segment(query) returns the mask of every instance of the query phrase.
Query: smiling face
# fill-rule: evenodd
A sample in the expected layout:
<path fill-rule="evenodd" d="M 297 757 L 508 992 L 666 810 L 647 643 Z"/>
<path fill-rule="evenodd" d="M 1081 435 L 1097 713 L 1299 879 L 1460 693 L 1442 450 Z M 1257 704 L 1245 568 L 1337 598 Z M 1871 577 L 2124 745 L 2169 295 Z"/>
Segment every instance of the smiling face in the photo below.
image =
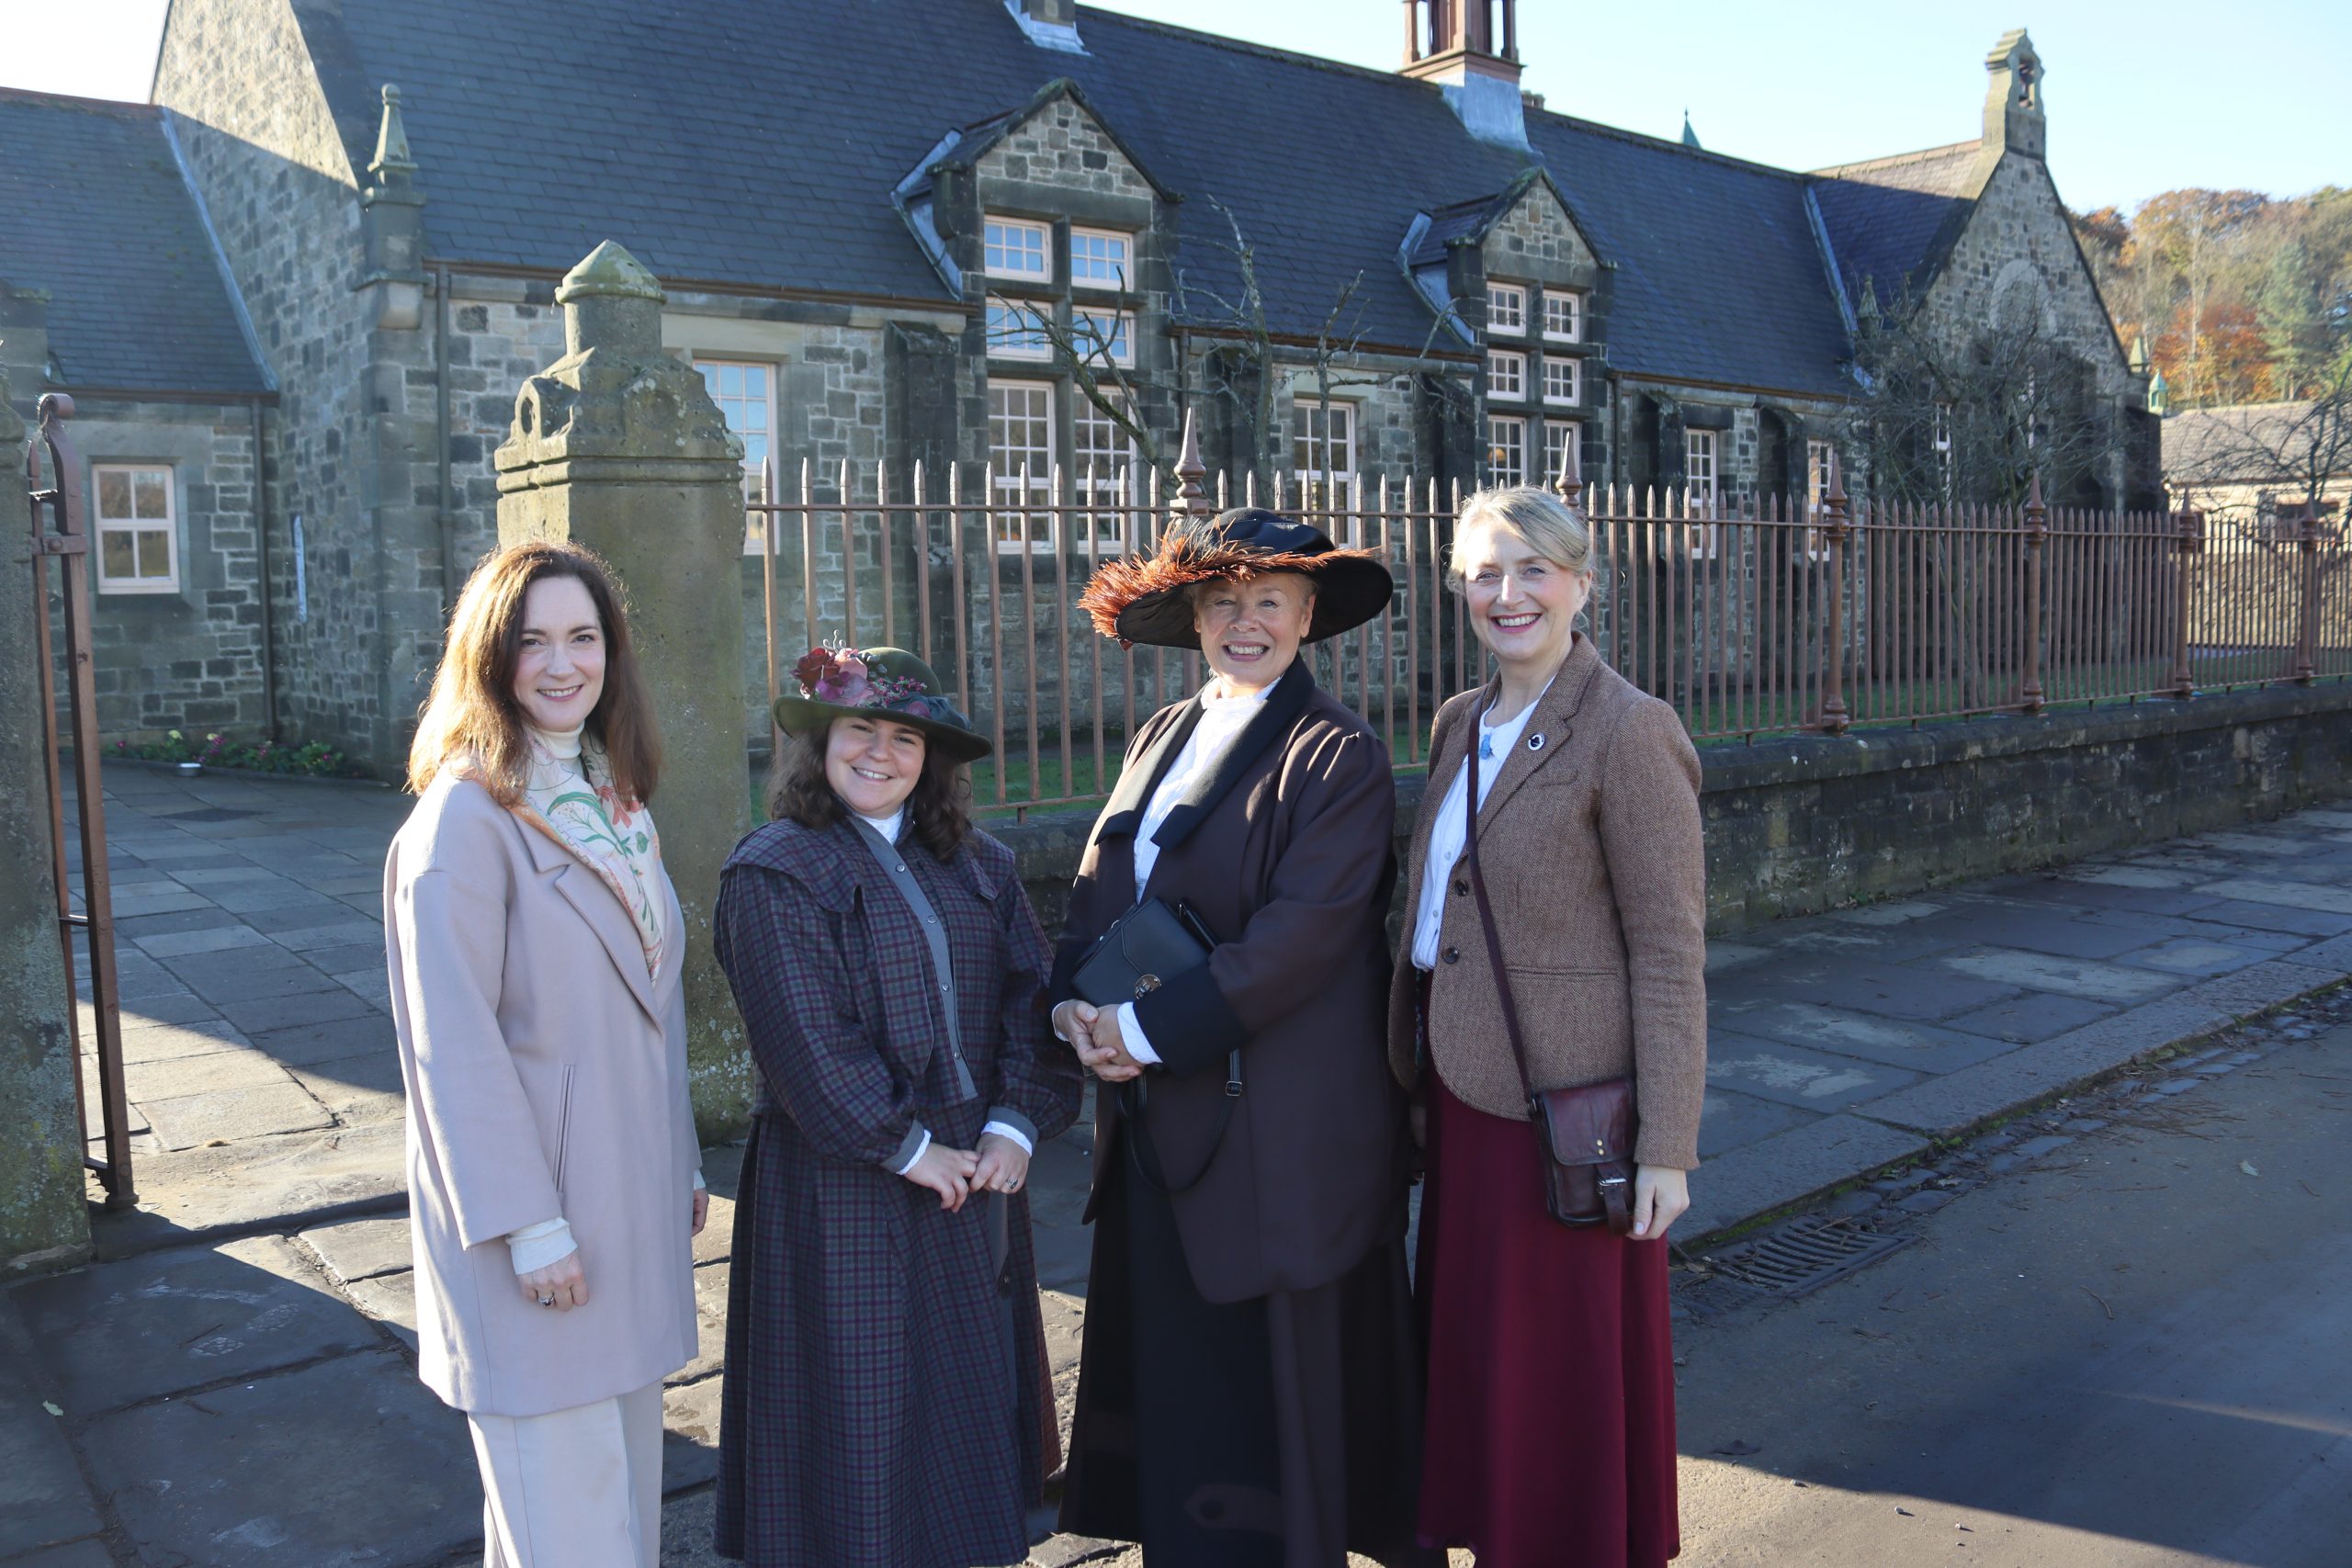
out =
<path fill-rule="evenodd" d="M 825 772 L 828 784 L 850 809 L 865 817 L 887 818 L 902 807 L 922 777 L 927 748 L 926 737 L 919 728 L 878 718 L 843 717 L 831 721 L 826 738 Z"/>
<path fill-rule="evenodd" d="M 1199 584 L 1193 592 L 1195 627 L 1204 657 L 1230 694 L 1251 694 L 1274 683 L 1291 665 L 1312 621 L 1315 595 L 1311 581 L 1297 573 L 1275 572 L 1260 575 L 1244 583 L 1222 580 Z"/>
<path fill-rule="evenodd" d="M 1573 622 L 1589 599 L 1595 580 L 1590 572 L 1576 572 L 1539 554 L 1527 541 L 1504 527 L 1487 527 L 1482 536 L 1459 542 L 1464 595 L 1474 633 L 1505 667 L 1544 674 L 1557 667 L 1571 647 Z"/>
<path fill-rule="evenodd" d="M 520 645 L 512 692 L 528 724 L 543 731 L 560 734 L 580 730 L 603 693 L 606 653 L 605 634 L 588 587 L 576 577 L 551 574 L 530 583 L 525 593 Z"/>

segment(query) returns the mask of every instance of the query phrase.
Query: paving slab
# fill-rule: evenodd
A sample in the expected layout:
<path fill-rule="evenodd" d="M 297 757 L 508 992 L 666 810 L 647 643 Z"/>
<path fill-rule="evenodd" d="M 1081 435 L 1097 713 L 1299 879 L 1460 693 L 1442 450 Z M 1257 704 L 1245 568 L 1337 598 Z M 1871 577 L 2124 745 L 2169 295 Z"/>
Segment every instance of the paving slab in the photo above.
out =
<path fill-rule="evenodd" d="M 62 1422 L 46 1405 L 56 1402 L 54 1368 L 36 1357 L 33 1341 L 9 1300 L 0 1296 L 0 1559 L 14 1564 L 17 1555 L 95 1534 L 104 1524 L 85 1485 Z"/>
<path fill-rule="evenodd" d="M 405 1114 L 406 1103 L 399 1058 L 394 1051 L 380 1051 L 293 1069 L 294 1078 L 340 1122 L 350 1124 L 401 1119 Z"/>
<path fill-rule="evenodd" d="M 209 1018 L 183 1023 L 164 1023 L 125 1010 L 121 1033 L 124 1062 L 128 1067 L 237 1049 L 249 1043 L 243 1032 L 220 1018 Z"/>
<path fill-rule="evenodd" d="M 2275 878 L 2231 878 L 2207 883 L 2200 890 L 2218 899 L 2234 902 L 2262 904 L 2340 917 L 2352 917 L 2352 887 Z"/>
<path fill-rule="evenodd" d="M 89 1267 L 16 1287 L 15 1299 L 38 1357 L 54 1371 L 52 1398 L 77 1423 L 99 1413 L 378 1344 L 376 1334 L 333 1292 L 305 1254 L 282 1236 L 257 1236 L 206 1247 L 183 1247 Z"/>
<path fill-rule="evenodd" d="M 1976 1032 L 1851 1011 L 1821 1002 L 1801 1002 L 1774 998 L 1725 1007 L 1723 1021 L 1738 1033 L 1783 1041 L 1917 1071 L 1946 1073 L 2009 1049 L 2009 1042 Z"/>
<path fill-rule="evenodd" d="M 189 1022 L 217 1019 L 220 1015 L 213 1005 L 186 991 L 172 994 L 123 1001 L 121 1012 L 126 1027 Z"/>
<path fill-rule="evenodd" d="M 1896 1162 L 1915 1157 L 1929 1148 L 1927 1139 L 1914 1133 L 1843 1113 L 1825 1117 L 1737 1149 L 1705 1164 L 1700 1179 L 1691 1182 L 1693 1204 L 1671 1238 L 1689 1245 L 1758 1215 L 1784 1208 Z"/>
<path fill-rule="evenodd" d="M 1725 942 L 1711 942 L 1707 944 L 1705 971 L 1710 976 L 1747 964 L 1770 955 L 1771 949 L 1765 945 L 1754 945 Z"/>
<path fill-rule="evenodd" d="M 126 1080 L 130 1095 L 142 1102 L 164 1101 L 222 1090 L 288 1084 L 287 1069 L 264 1053 L 220 1040 L 217 1043 L 227 1048 L 126 1064 Z"/>
<path fill-rule="evenodd" d="M 319 1255 L 333 1280 L 344 1285 L 406 1270 L 413 1267 L 409 1223 L 404 1217 L 356 1219 L 301 1231 L 299 1240 Z"/>
<path fill-rule="evenodd" d="M 2256 964 L 2275 955 L 2266 949 L 2238 946 L 2193 937 L 2176 937 L 2152 946 L 2119 955 L 2116 962 L 2124 965 L 2147 968 L 2195 978 L 2208 978 Z"/>
<path fill-rule="evenodd" d="M 1732 1090 L 1809 1111 L 1826 1112 L 1861 1100 L 1880 1098 L 1917 1080 L 1917 1074 L 1849 1056 L 1836 1055 L 1787 1043 L 1710 1030 L 1707 1077 L 1711 1089 Z"/>
<path fill-rule="evenodd" d="M 2218 902 L 2199 912 L 2199 918 L 2244 928 L 2323 938 L 2352 933 L 2352 917 L 2265 903 L 2230 899 Z"/>
<path fill-rule="evenodd" d="M 362 1016 L 372 1010 L 368 1000 L 339 983 L 324 991 L 220 1004 L 220 1014 L 252 1035 L 274 1030 Z"/>
<path fill-rule="evenodd" d="M 723 1378 L 722 1373 L 691 1384 L 667 1389 L 664 1394 L 663 1488 L 666 1495 L 707 1483 L 717 1475 Z"/>
<path fill-rule="evenodd" d="M 1699 1137 L 1699 1150 L 1702 1162 L 1810 1121 L 1809 1113 L 1788 1105 L 1747 1095 L 1711 1088 L 1704 1094 Z"/>
<path fill-rule="evenodd" d="M 691 1361 L 664 1381 L 673 1385 L 695 1382 L 718 1371 L 723 1364 L 730 1264 L 721 1261 L 695 1269 L 695 1280 L 698 1337 L 697 1353 Z"/>
<path fill-rule="evenodd" d="M 1948 1028 L 2014 1043 L 2026 1043 L 2055 1036 L 2119 1010 L 2113 1004 L 2030 991 L 2011 999 L 1945 1021 Z"/>
<path fill-rule="evenodd" d="M 342 1568 L 344 1564 L 435 1564 L 481 1537 L 481 1492 L 464 1418 L 424 1390 L 400 1355 L 385 1348 L 114 1416 L 92 1425 L 83 1439 L 101 1487 L 107 1492 L 143 1562 L 196 1568 Z"/>
<path fill-rule="evenodd" d="M 2018 988 L 1931 966 L 1910 967 L 1871 960 L 1808 955 L 1795 963 L 1772 964 L 1770 974 L 1735 976 L 1735 983 L 1797 1001 L 1816 1001 L 1826 995 L 1834 995 L 1841 1006 L 1884 1016 L 1935 1021 L 2016 996 Z"/>
<path fill-rule="evenodd" d="M 324 1128 L 333 1122 L 329 1112 L 280 1070 L 280 1081 L 222 1089 L 143 1103 L 158 1137 L 172 1150 Z"/>
<path fill-rule="evenodd" d="M 254 1032 L 248 1037 L 252 1045 L 290 1066 L 306 1066 L 375 1053 L 390 1055 L 397 1051 L 396 1036 L 390 1021 L 368 1009 L 356 1015 L 295 1024 L 289 1027 Z"/>
<path fill-rule="evenodd" d="M 101 1540 L 85 1540 L 69 1544 L 35 1551 L 28 1556 L 6 1558 L 6 1568 L 115 1568 L 113 1558 Z"/>
<path fill-rule="evenodd" d="M 125 919 L 213 908 L 212 902 L 205 895 L 189 890 L 175 888 L 171 891 L 123 892 L 111 899 L 112 908 Z"/>
<path fill-rule="evenodd" d="M 2001 947 L 1984 947 L 1939 957 L 1939 964 L 1972 976 L 2023 990 L 2052 993 L 2113 1004 L 2131 1004 L 2147 1001 L 2178 986 L 2177 978 L 2093 960 Z"/>
<path fill-rule="evenodd" d="M 404 1125 L 377 1123 L 321 1132 L 279 1135 L 215 1147 L 201 1147 L 148 1157 L 138 1167 L 139 1209 L 96 1216 L 93 1235 L 101 1257 L 124 1257 L 213 1235 L 240 1233 L 262 1227 L 285 1229 L 405 1209 Z"/>
<path fill-rule="evenodd" d="M 176 931 L 134 937 L 137 945 L 151 956 L 164 958 L 190 953 L 217 952 L 238 947 L 269 945 L 269 937 L 242 923 L 222 923 L 217 913 L 209 924 Z"/>
<path fill-rule="evenodd" d="M 345 1292 L 356 1306 L 407 1348 L 413 1356 L 419 1346 L 414 1273 L 407 1271 L 360 1280 L 345 1287 Z"/>
<path fill-rule="evenodd" d="M 331 978 L 288 952 L 280 964 L 191 977 L 187 983 L 187 990 L 220 1007 L 267 999 L 325 994 L 338 988 Z"/>

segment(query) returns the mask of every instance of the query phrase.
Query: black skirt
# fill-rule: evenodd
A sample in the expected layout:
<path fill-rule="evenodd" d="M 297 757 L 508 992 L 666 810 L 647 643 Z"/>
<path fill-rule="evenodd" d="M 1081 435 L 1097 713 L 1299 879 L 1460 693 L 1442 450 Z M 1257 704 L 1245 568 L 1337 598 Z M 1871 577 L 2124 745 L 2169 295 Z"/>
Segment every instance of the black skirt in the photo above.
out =
<path fill-rule="evenodd" d="M 1406 1266 L 1401 1202 L 1396 1230 L 1349 1272 L 1323 1287 L 1226 1303 L 1208 1303 L 1194 1287 L 1169 1196 L 1136 1177 L 1125 1138 L 1122 1157 L 1106 1162 L 1106 1188 L 1098 1200 L 1084 1347 L 1060 1529 L 1088 1537 L 1141 1541 L 1149 1568 L 1343 1568 L 1349 1550 L 1397 1568 L 1444 1562 L 1414 1540 L 1421 1403 L 1417 1337 Z"/>

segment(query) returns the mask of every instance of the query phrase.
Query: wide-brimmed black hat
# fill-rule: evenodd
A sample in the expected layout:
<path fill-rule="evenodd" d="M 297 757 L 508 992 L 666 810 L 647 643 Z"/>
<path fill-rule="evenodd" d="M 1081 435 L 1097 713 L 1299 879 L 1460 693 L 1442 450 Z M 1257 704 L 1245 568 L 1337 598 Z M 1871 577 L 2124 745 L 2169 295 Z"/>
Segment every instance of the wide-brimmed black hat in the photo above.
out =
<path fill-rule="evenodd" d="M 882 718 L 918 729 L 962 763 L 988 756 L 992 744 L 974 729 L 969 719 L 947 700 L 936 674 L 925 661 L 909 650 L 883 646 L 861 650 L 823 646 L 810 650 L 794 667 L 803 695 L 779 697 L 773 705 L 775 721 L 786 733 L 796 736 L 822 731 L 833 719 L 844 717 Z"/>
<path fill-rule="evenodd" d="M 1327 535 L 1308 524 L 1258 507 L 1227 510 L 1204 524 L 1172 526 L 1153 554 L 1109 562 L 1098 569 L 1080 601 L 1100 632 L 1125 643 L 1197 649 L 1199 644 L 1189 591 L 1197 582 L 1278 571 L 1298 573 L 1314 581 L 1315 611 L 1305 641 L 1315 642 L 1349 631 L 1381 614 L 1394 598 L 1395 581 L 1375 551 L 1338 547 Z"/>

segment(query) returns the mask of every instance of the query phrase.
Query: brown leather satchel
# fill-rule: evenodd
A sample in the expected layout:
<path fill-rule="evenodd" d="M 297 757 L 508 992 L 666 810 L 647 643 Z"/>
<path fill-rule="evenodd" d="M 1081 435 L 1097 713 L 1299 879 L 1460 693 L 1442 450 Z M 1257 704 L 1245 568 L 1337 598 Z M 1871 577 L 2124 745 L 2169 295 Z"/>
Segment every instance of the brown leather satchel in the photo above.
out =
<path fill-rule="evenodd" d="M 1636 1120 L 1633 1079 L 1621 1078 L 1586 1086 L 1542 1091 L 1534 1089 L 1518 1014 L 1477 854 L 1479 718 L 1473 717 L 1467 763 L 1467 817 L 1464 852 L 1510 1043 L 1542 1152 L 1547 1211 L 1558 1224 L 1577 1229 L 1605 1224 L 1613 1234 L 1630 1234 Z"/>

